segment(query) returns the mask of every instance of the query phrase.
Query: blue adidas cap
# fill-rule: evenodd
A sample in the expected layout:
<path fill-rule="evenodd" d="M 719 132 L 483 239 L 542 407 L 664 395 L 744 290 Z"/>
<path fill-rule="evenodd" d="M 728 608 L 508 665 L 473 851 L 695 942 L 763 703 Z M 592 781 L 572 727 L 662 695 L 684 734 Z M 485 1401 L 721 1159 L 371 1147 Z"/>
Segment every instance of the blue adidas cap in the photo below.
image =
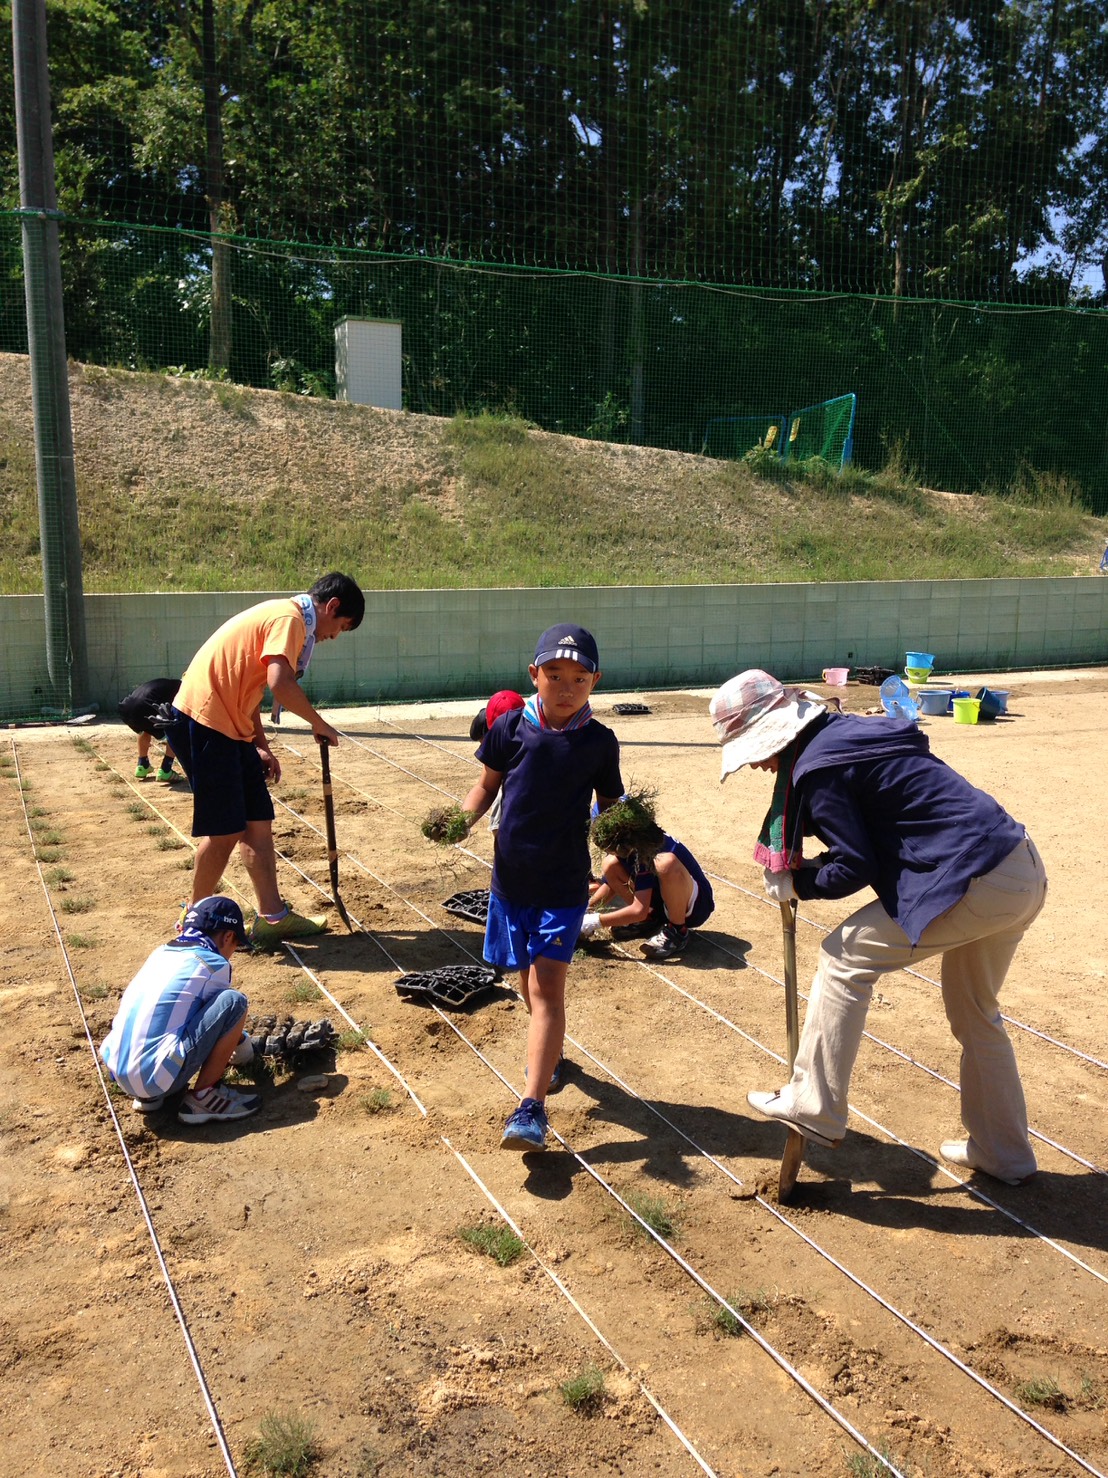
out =
<path fill-rule="evenodd" d="M 536 647 L 534 665 L 539 666 L 554 660 L 569 660 L 576 661 L 590 672 L 596 672 L 600 668 L 597 644 L 592 634 L 580 626 L 564 624 L 549 628 L 540 638 Z"/>

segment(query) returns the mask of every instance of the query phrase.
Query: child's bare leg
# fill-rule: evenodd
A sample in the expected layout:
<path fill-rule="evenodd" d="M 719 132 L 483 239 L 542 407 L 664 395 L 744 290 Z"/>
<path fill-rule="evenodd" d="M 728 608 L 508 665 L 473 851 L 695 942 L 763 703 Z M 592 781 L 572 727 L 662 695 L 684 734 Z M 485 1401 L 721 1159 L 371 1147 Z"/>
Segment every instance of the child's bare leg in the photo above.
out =
<path fill-rule="evenodd" d="M 144 762 L 148 760 L 152 740 L 152 736 L 148 733 L 140 733 L 137 737 L 137 759 L 139 763 Z"/>
<path fill-rule="evenodd" d="M 527 1096 L 544 1102 L 552 1075 L 562 1053 L 565 1031 L 565 985 L 569 962 L 539 956 L 521 976 L 522 992 L 530 1014 L 527 1063 Z"/>
<path fill-rule="evenodd" d="M 669 921 L 679 927 L 683 926 L 692 902 L 694 883 L 691 875 L 675 854 L 670 853 L 659 856 L 656 860 L 656 871 L 666 915 Z"/>
<path fill-rule="evenodd" d="M 235 1025 L 226 1032 L 216 1043 L 201 1069 L 193 1086 L 193 1092 L 212 1086 L 221 1080 L 226 1069 L 230 1058 L 241 1038 L 247 1013 L 244 1012 Z"/>

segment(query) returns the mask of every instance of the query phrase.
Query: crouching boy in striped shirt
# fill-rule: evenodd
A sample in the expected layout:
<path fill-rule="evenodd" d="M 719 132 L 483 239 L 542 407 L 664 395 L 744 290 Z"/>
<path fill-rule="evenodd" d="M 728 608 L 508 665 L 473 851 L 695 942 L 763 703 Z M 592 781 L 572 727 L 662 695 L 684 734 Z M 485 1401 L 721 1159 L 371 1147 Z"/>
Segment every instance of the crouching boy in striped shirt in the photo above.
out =
<path fill-rule="evenodd" d="M 252 1057 L 251 1043 L 243 1032 L 248 1006 L 247 997 L 231 987 L 231 959 L 237 947 L 248 943 L 242 912 L 232 899 L 219 895 L 201 899 L 187 911 L 178 937 L 154 950 L 125 990 L 111 1028 L 99 1051 L 114 1081 L 133 1096 L 133 1107 L 141 1113 L 159 1110 L 167 1097 L 185 1090 L 195 1076 L 191 1090 L 185 1092 L 176 1117 L 189 1125 L 241 1119 L 257 1111 L 260 1099 L 225 1085 L 221 1081 L 228 1064 L 242 1065 Z"/>

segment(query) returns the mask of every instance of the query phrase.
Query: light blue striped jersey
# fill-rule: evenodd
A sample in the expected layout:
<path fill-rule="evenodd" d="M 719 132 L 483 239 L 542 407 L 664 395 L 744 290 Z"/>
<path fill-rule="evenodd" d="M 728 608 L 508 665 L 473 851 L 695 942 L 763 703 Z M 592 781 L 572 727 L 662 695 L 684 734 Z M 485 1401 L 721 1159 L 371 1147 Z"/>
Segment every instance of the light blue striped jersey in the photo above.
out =
<path fill-rule="evenodd" d="M 110 1030 L 100 1047 L 100 1054 L 116 1082 L 129 1094 L 141 1098 L 155 1097 L 171 1089 L 186 1057 L 180 1037 L 201 1008 L 231 985 L 231 964 L 209 942 L 184 945 L 172 943 L 156 948 L 126 988 Z"/>

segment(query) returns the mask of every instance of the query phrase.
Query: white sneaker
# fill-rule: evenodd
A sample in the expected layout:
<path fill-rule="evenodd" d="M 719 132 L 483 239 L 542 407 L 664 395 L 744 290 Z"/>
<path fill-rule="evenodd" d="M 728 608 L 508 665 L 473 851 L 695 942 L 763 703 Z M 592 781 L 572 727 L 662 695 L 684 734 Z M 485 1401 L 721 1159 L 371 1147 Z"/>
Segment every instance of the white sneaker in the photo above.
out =
<path fill-rule="evenodd" d="M 977 1163 L 975 1154 L 971 1153 L 969 1140 L 945 1141 L 940 1145 L 940 1155 L 946 1161 L 961 1168 L 980 1172 L 1011 1186 L 1019 1186 L 1028 1183 L 1036 1173 L 1034 1169 L 1024 1176 L 1009 1176 L 992 1171 Z"/>
<path fill-rule="evenodd" d="M 150 1098 L 132 1098 L 132 1109 L 140 1113 L 153 1113 L 161 1109 L 165 1100 L 165 1095 L 157 1095 Z"/>
<path fill-rule="evenodd" d="M 833 1140 L 805 1125 L 782 1110 L 780 1092 L 750 1091 L 747 1095 L 747 1101 L 750 1106 L 766 1117 L 777 1121 L 799 1132 L 806 1139 L 829 1148 L 836 1148 L 842 1143 L 841 1139 Z"/>
<path fill-rule="evenodd" d="M 220 1082 L 205 1089 L 191 1091 L 185 1094 L 178 1112 L 178 1121 L 188 1124 L 200 1124 L 216 1121 L 230 1121 L 244 1118 L 256 1112 L 260 1105 L 260 1098 L 253 1094 L 245 1094 Z"/>

